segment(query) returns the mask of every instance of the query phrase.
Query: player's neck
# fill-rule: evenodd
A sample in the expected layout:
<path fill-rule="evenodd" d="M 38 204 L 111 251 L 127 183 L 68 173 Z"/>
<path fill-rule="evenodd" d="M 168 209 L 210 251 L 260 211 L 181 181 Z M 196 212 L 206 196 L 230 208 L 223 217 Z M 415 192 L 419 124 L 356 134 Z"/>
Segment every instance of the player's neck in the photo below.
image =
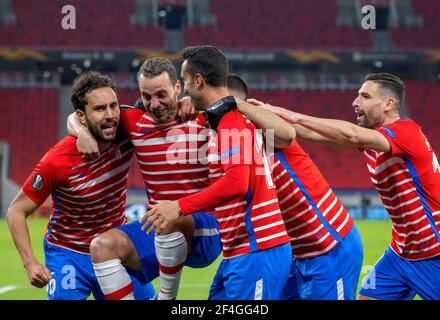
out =
<path fill-rule="evenodd" d="M 394 114 L 392 115 L 386 116 L 384 121 L 383 125 L 386 125 L 394 122 L 399 120 L 401 118 L 399 114 Z"/>
<path fill-rule="evenodd" d="M 211 88 L 207 89 L 205 101 L 204 100 L 205 110 L 207 108 L 221 99 L 226 97 L 230 95 L 226 87 L 217 87 L 215 88 Z"/>

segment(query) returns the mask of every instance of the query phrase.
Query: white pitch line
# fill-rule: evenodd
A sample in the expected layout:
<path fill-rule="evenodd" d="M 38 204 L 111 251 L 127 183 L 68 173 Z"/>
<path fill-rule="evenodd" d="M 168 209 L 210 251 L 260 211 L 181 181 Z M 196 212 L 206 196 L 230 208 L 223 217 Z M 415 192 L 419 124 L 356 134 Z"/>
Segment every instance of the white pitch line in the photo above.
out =
<path fill-rule="evenodd" d="M 0 287 L 0 294 L 3 294 L 7 292 L 15 290 L 19 288 L 19 286 L 14 285 L 10 285 L 8 286 Z"/>

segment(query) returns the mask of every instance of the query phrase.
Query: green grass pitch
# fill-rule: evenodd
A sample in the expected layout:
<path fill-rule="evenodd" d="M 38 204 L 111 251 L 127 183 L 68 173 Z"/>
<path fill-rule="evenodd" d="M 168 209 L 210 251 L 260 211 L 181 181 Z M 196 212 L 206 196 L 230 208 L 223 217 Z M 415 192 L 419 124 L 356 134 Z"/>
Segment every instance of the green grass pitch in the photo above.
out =
<path fill-rule="evenodd" d="M 0 219 L 0 300 L 9 300 L 13 299 L 28 300 L 44 300 L 46 297 L 46 290 L 34 288 L 29 284 L 26 273 L 11 238 L 4 219 Z M 365 276 L 371 266 L 379 259 L 386 249 L 391 238 L 391 225 L 389 221 L 365 221 L 357 220 L 356 224 L 361 234 L 364 247 L 364 254 L 363 271 L 360 278 L 361 281 Z M 185 268 L 183 272 L 178 299 L 206 299 L 208 294 L 210 284 L 220 261 L 220 258 L 208 268 L 200 269 Z M 42 241 L 47 221 L 41 218 L 31 218 L 29 221 L 32 245 L 39 260 L 43 261 Z M 156 288 L 158 283 L 155 279 L 154 284 Z"/>

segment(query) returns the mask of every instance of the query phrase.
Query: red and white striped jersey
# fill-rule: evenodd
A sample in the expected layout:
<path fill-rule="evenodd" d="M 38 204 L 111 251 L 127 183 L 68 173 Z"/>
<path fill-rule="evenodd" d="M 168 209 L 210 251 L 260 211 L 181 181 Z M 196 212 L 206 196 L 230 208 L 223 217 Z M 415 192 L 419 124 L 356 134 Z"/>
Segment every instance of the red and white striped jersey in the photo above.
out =
<path fill-rule="evenodd" d="M 291 146 L 275 153 L 272 168 L 280 206 L 287 232 L 291 238 L 292 251 L 296 259 L 309 258 L 327 253 L 338 244 L 340 240 L 346 236 L 353 226 L 353 221 L 339 199 L 335 195 L 329 185 L 307 153 L 302 149 L 298 142 L 294 142 Z"/>
<path fill-rule="evenodd" d="M 208 157 L 211 183 L 213 183 L 222 177 L 229 168 L 238 165 L 246 165 L 250 167 L 249 189 L 246 195 L 236 196 L 225 202 L 222 206 L 215 208 L 215 215 L 218 221 L 223 247 L 224 258 L 232 258 L 243 254 L 273 247 L 289 242 L 289 238 L 286 232 L 282 218 L 270 169 L 270 164 L 264 152 L 263 137 L 261 133 L 257 131 L 254 125 L 238 111 L 232 111 L 223 116 L 218 126 L 218 134 L 211 132 L 208 150 Z"/>
<path fill-rule="evenodd" d="M 384 205 L 392 219 L 392 236 L 391 247 L 394 252 L 403 258 L 411 260 L 426 259 L 440 254 L 440 166 L 437 160 L 436 156 L 418 124 L 407 118 L 403 118 L 395 122 L 376 129 L 388 140 L 391 146 L 391 152 L 387 153 L 368 150 L 362 150 L 364 155 L 371 178 L 377 189 Z"/>
<path fill-rule="evenodd" d="M 23 192 L 38 205 L 42 204 L 48 196 L 52 194 L 52 210 L 45 237 L 49 243 L 81 253 L 88 254 L 90 244 L 93 238 L 106 231 L 125 223 L 126 219 L 124 214 L 126 198 L 128 170 L 134 150 L 128 140 L 114 143 L 111 147 L 104 151 L 97 160 L 86 162 L 76 148 L 76 138 L 67 136 L 49 150 L 37 165 L 22 187 Z"/>
<path fill-rule="evenodd" d="M 209 169 L 207 165 L 206 152 L 208 137 L 205 118 L 200 114 L 193 120 L 183 123 L 178 120 L 166 123 L 156 123 L 147 112 L 137 109 L 121 109 L 121 116 L 120 127 L 122 131 L 130 140 L 134 146 L 136 154 L 148 195 L 149 203 L 154 204 L 162 200 L 176 200 L 189 194 L 195 193 L 209 186 Z"/>

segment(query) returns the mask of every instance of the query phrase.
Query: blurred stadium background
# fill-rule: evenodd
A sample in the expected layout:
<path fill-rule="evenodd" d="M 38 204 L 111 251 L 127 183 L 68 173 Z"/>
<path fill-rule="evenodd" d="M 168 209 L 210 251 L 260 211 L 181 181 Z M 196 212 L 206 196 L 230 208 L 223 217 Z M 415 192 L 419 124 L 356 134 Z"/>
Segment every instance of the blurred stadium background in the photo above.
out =
<path fill-rule="evenodd" d="M 159 55 L 170 58 L 180 71 L 181 49 L 190 45 L 210 44 L 220 47 L 229 59 L 231 71 L 240 75 L 248 82 L 252 97 L 307 114 L 355 121 L 352 102 L 365 74 L 371 72 L 390 72 L 401 76 L 407 84 L 407 100 L 402 113 L 420 122 L 435 151 L 439 148 L 440 118 L 436 107 L 440 94 L 440 18 L 440 0 L 165 0 L 0 0 L 0 217 L 4 217 L 10 202 L 34 166 L 47 150 L 66 134 L 65 124 L 67 115 L 73 111 L 70 101 L 71 82 L 80 72 L 96 70 L 112 75 L 118 86 L 117 92 L 120 104 L 132 104 L 138 96 L 136 73 L 141 63 L 147 58 Z M 385 212 L 370 181 L 361 156 L 354 150 L 337 150 L 303 142 L 304 148 L 311 156 L 354 217 L 358 220 L 363 233 L 366 250 L 375 250 L 367 262 L 372 264 L 382 253 L 390 236 L 390 226 Z M 0 219 L 1 239 L 0 274 L 9 275 L 4 279 L 0 279 L 0 298 L 31 298 L 35 296 L 6 296 L 1 290 L 13 280 L 12 261 L 16 264 L 15 270 L 24 273 L 9 237 L 4 219 Z M 145 211 L 145 194 L 142 179 L 135 162 L 130 172 L 127 214 L 133 218 Z M 371 4 L 375 10 L 375 29 L 361 27 L 367 14 L 361 10 Z M 63 29 L 62 22 L 71 11 L 61 11 L 67 5 L 75 9 L 75 29 Z M 38 232 L 36 241 L 41 241 L 45 224 L 34 218 L 31 222 L 32 231 Z M 45 217 L 49 212 L 49 201 L 37 214 Z M 26 277 L 20 273 L 20 282 L 26 283 Z M 367 247 L 366 241 L 376 248 Z"/>

